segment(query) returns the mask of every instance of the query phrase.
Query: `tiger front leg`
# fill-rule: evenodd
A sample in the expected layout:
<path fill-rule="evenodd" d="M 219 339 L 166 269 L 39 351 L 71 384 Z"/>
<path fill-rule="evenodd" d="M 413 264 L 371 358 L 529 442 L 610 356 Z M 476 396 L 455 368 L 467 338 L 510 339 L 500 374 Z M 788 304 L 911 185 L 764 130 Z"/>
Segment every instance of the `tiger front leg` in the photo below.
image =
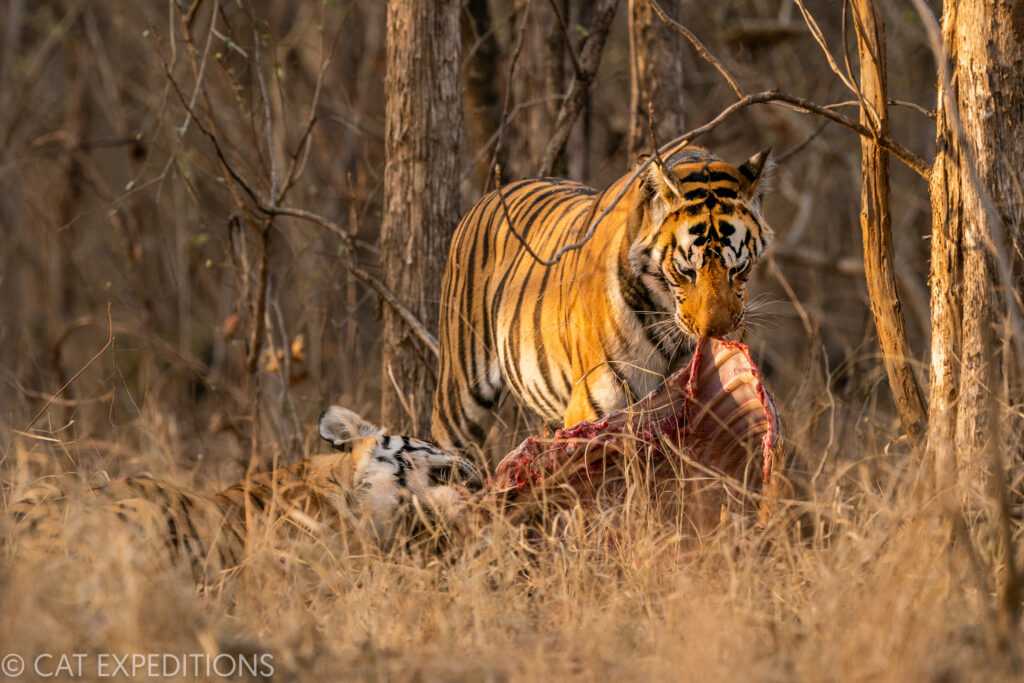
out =
<path fill-rule="evenodd" d="M 628 387 L 605 366 L 599 366 L 588 373 L 574 384 L 567 407 L 563 427 L 570 427 L 582 421 L 593 421 L 612 411 L 626 407 L 631 399 Z"/>
<path fill-rule="evenodd" d="M 448 451 L 479 455 L 491 427 L 497 419 L 493 411 L 504 393 L 502 387 L 490 385 L 482 381 L 473 382 L 466 379 L 466 373 L 453 372 L 442 363 L 434 398 L 431 430 L 433 438 L 440 446 Z"/>

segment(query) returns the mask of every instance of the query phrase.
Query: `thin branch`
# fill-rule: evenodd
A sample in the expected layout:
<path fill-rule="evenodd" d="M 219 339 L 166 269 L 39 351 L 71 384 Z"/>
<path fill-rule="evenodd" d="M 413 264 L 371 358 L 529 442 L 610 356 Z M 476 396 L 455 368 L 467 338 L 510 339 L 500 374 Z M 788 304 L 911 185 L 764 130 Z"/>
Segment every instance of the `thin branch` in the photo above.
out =
<path fill-rule="evenodd" d="M 280 187 L 274 130 L 274 121 L 271 111 L 269 95 L 262 70 L 260 38 L 254 7 L 250 4 L 250 12 L 254 43 L 254 69 L 256 73 L 260 95 L 263 100 L 268 151 L 271 169 L 271 184 L 270 201 L 276 205 Z"/>
<path fill-rule="evenodd" d="M 415 314 L 410 311 L 390 289 L 376 277 L 351 262 L 348 267 L 353 276 L 370 286 L 383 299 L 390 305 L 429 350 L 436 356 L 439 352 L 438 340 L 427 329 Z M 258 204 L 258 208 L 265 213 L 276 215 L 289 216 L 312 222 L 326 229 L 340 238 L 350 253 L 354 253 L 356 246 L 351 235 L 335 222 L 323 216 L 306 210 L 285 206 L 272 207 Z"/>
<path fill-rule="evenodd" d="M 648 121 L 649 133 L 653 150 L 653 154 L 658 165 L 666 170 L 668 170 L 662 158 L 655 130 L 654 117 L 654 112 L 653 103 L 648 101 Z M 671 182 L 674 189 L 677 189 L 673 178 L 669 178 L 669 182 Z"/>
<path fill-rule="evenodd" d="M 409 310 L 387 286 L 374 276 L 354 264 L 349 264 L 349 270 L 354 276 L 374 289 L 381 298 L 385 300 L 402 319 L 419 339 L 435 356 L 439 356 L 439 345 L 436 337 L 430 333 L 415 314 Z"/>
<path fill-rule="evenodd" d="M 595 10 L 594 19 L 580 57 L 583 73 L 575 76 L 567 91 L 554 126 L 554 129 L 542 156 L 538 176 L 550 176 L 564 151 L 573 127 L 585 103 L 588 91 L 599 66 L 604 44 L 610 29 L 618 4 L 618 0 L 601 0 Z"/>
<path fill-rule="evenodd" d="M 862 259 L 856 256 L 836 257 L 820 251 L 805 247 L 777 244 L 772 247 L 772 254 L 775 258 L 793 263 L 801 266 L 831 271 L 841 275 L 860 278 L 864 276 L 864 267 Z"/>
<path fill-rule="evenodd" d="M 874 105 L 865 98 L 861 85 L 854 77 L 849 52 L 847 22 L 847 10 L 850 5 L 851 0 L 843 0 L 841 28 L 843 57 L 847 75 L 854 86 L 858 104 L 862 112 L 866 112 L 874 130 L 883 132 L 881 123 L 882 117 L 887 115 L 887 112 L 878 113 L 874 110 Z M 864 30 L 857 18 L 856 12 L 854 12 L 855 36 L 864 35 Z M 871 52 L 872 59 L 877 62 L 878 58 L 875 53 Z"/>
<path fill-rule="evenodd" d="M 736 112 L 751 105 L 778 102 L 782 102 L 809 113 L 814 113 L 845 126 L 863 136 L 877 141 L 880 146 L 894 155 L 926 180 L 930 178 L 930 166 L 916 155 L 886 136 L 878 136 L 872 131 L 856 121 L 802 98 L 776 90 L 772 90 L 748 95 L 728 107 L 712 120 L 672 140 L 661 147 L 660 152 L 669 157 L 687 146 L 700 136 L 714 129 Z M 610 213 L 629 190 L 635 181 L 655 160 L 653 154 L 629 175 L 612 201 L 593 218 L 587 231 L 579 241 L 561 247 L 548 259 L 536 259 L 540 264 L 548 266 L 556 264 L 565 253 L 581 248 L 591 239 L 601 221 Z"/>
<path fill-rule="evenodd" d="M 508 76 L 506 82 L 506 87 L 501 116 L 498 129 L 495 134 L 496 138 L 494 151 L 488 168 L 497 168 L 500 154 L 502 149 L 504 134 L 509 121 L 509 106 L 511 101 L 512 85 L 520 54 L 524 43 L 526 23 L 533 0 L 527 0 L 517 31 L 515 45 L 510 59 Z M 485 193 L 490 182 L 489 178 L 484 189 Z"/>
<path fill-rule="evenodd" d="M 502 209 L 507 228 L 532 258 L 545 265 L 551 265 L 555 262 L 547 262 L 538 255 L 527 242 L 525 238 L 516 230 L 509 211 L 501 185 L 501 171 L 500 166 L 495 165 L 495 172 L 496 192 Z"/>
<path fill-rule="evenodd" d="M 690 31 L 667 15 L 656 0 L 648 0 L 649 4 L 662 21 L 670 26 L 687 39 L 702 58 L 714 66 L 725 79 L 736 96 L 740 98 L 744 96 L 731 72 L 717 58 L 713 56 L 699 39 Z"/>
<path fill-rule="evenodd" d="M 912 109 L 918 112 L 924 116 L 934 121 L 937 117 L 936 110 L 929 110 L 919 104 L 912 102 L 888 98 L 887 102 L 890 105 L 899 106 Z M 852 100 L 840 102 L 826 105 L 826 108 L 833 109 L 837 109 L 842 107 L 859 106 L 859 102 Z"/>
<path fill-rule="evenodd" d="M 887 136 L 878 136 L 867 127 L 852 119 L 832 111 L 828 106 L 818 105 L 808 100 L 777 90 L 771 90 L 746 96 L 725 109 L 714 119 L 706 124 L 675 139 L 667 144 L 669 155 L 691 143 L 694 139 L 720 125 L 723 120 L 738 110 L 754 104 L 781 102 L 791 105 L 796 109 L 820 115 L 844 126 L 864 137 L 876 139 L 881 147 L 892 154 L 927 181 L 930 177 L 931 171 L 930 165 L 915 154 Z"/>
<path fill-rule="evenodd" d="M 813 337 L 815 334 L 815 325 L 812 323 L 809 315 L 797 296 L 795 291 L 790 284 L 788 280 L 778 267 L 772 255 L 770 253 L 767 260 L 769 270 L 780 286 L 781 286 L 797 312 L 801 320 L 808 337 Z"/>
<path fill-rule="evenodd" d="M 439 352 L 438 340 L 431 334 L 415 314 L 409 310 L 391 290 L 377 278 L 351 262 L 348 267 L 351 274 L 369 286 L 390 305 L 429 350 L 436 356 Z M 258 204 L 258 208 L 263 212 L 275 215 L 290 216 L 317 224 L 339 237 L 350 253 L 354 253 L 356 245 L 351 235 L 335 222 L 311 211 L 285 206 L 272 207 Z"/>
<path fill-rule="evenodd" d="M 806 9 L 802 0 L 794 0 L 814 38 L 821 48 L 833 72 L 835 73 L 851 92 L 858 94 L 858 88 L 853 84 L 852 80 L 842 73 L 834 59 L 825 41 L 822 33 L 818 25 L 811 14 Z"/>
<path fill-rule="evenodd" d="M 459 179 L 464 180 L 472 174 L 476 165 L 490 150 L 498 142 L 499 136 L 503 134 L 502 126 L 500 125 L 483 145 L 462 173 Z M 561 95 L 550 95 L 516 103 L 506 116 L 501 117 L 505 127 L 513 122 L 521 110 L 561 98 Z M 493 161 L 489 168 L 493 168 L 497 164 Z M 490 176 L 488 176 L 488 186 L 490 180 Z"/>
<path fill-rule="evenodd" d="M 190 49 L 190 54 L 193 58 L 193 64 L 196 77 L 196 81 L 186 109 L 186 116 L 181 126 L 177 129 L 178 133 L 174 146 L 160 174 L 152 180 L 146 183 L 146 187 L 156 182 L 158 201 L 162 190 L 162 184 L 177 158 L 177 153 L 194 118 L 194 109 L 205 78 L 205 73 L 214 35 L 216 34 L 217 17 L 219 12 L 219 0 L 214 0 L 210 17 L 210 24 L 200 60 L 197 67 L 195 64 L 192 39 L 190 31 L 195 12 L 199 5 L 198 1 L 191 7 L 185 24 L 187 29 L 185 39 Z M 139 174 L 129 185 L 134 188 L 145 169 L 145 164 Z M 170 75 L 173 62 L 169 64 L 165 61 L 165 71 Z"/>
<path fill-rule="evenodd" d="M 287 206 L 277 206 L 264 200 L 257 192 L 238 172 L 228 160 L 218 137 L 202 121 L 199 117 L 194 116 L 197 128 L 209 139 L 219 160 L 231 178 L 248 196 L 259 211 L 269 217 L 281 215 L 295 217 L 318 224 L 338 236 L 349 249 L 354 251 L 355 246 L 351 236 L 336 223 L 314 212 Z M 350 265 L 350 270 L 354 276 L 372 287 L 393 308 L 425 345 L 436 355 L 438 351 L 438 344 L 436 339 L 410 310 L 404 306 L 394 293 L 375 277 L 354 265 Z M 172 75 L 167 69 L 167 76 L 183 105 L 189 106 Z"/>
<path fill-rule="evenodd" d="M 821 122 L 805 139 L 793 147 L 787 150 L 775 158 L 775 162 L 780 166 L 807 147 L 812 141 L 818 137 L 828 124 L 828 120 Z"/>
<path fill-rule="evenodd" d="M 96 360 L 100 358 L 105 351 L 113 345 L 115 338 L 113 334 L 113 330 L 111 310 L 111 305 L 108 301 L 107 311 L 108 315 L 108 338 L 104 346 L 56 392 L 50 397 L 25 428 L 26 433 L 31 428 L 45 412 L 71 384 L 75 382 Z"/>
<path fill-rule="evenodd" d="M 260 229 L 260 259 L 257 272 L 257 296 L 253 306 L 252 319 L 253 324 L 250 334 L 246 367 L 250 375 L 255 375 L 258 366 L 259 356 L 262 348 L 269 274 L 269 242 L 273 216 L 266 217 Z"/>
<path fill-rule="evenodd" d="M 193 1 L 182 20 L 183 23 L 187 31 L 190 31 L 197 11 L 202 0 L 193 0 Z"/>
<path fill-rule="evenodd" d="M 571 37 L 565 22 L 557 5 L 557 0 L 549 0 L 549 3 L 556 17 L 564 38 L 567 50 L 574 68 L 574 72 L 577 78 L 584 78 L 584 71 L 572 43 Z"/>
<path fill-rule="evenodd" d="M 284 200 L 286 194 L 301 172 L 299 168 L 299 158 L 308 158 L 309 143 L 317 118 L 317 109 L 322 89 L 325 74 L 330 63 L 330 56 L 323 56 L 321 49 L 321 66 L 318 73 L 312 98 L 310 103 L 307 121 L 294 153 L 290 155 L 290 164 L 276 198 L 275 205 Z M 332 52 L 337 39 L 337 35 L 332 46 Z"/>

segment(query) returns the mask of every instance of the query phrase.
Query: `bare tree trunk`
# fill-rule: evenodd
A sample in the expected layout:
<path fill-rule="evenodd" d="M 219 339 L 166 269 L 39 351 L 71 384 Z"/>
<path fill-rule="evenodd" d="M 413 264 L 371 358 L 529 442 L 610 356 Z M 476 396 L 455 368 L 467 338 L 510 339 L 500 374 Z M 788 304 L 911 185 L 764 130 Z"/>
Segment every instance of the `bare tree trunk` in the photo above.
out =
<path fill-rule="evenodd" d="M 670 140 L 684 131 L 683 104 L 682 37 L 668 25 L 661 21 L 647 0 L 629 0 L 629 35 L 631 59 L 631 99 L 628 144 L 628 152 L 631 162 L 641 153 L 650 150 L 648 123 L 648 103 L 653 106 L 656 133 L 660 141 Z M 679 17 L 681 8 L 681 0 L 663 0 L 662 7 L 670 17 Z"/>
<path fill-rule="evenodd" d="M 1024 262 L 1024 189 L 1021 184 L 1021 170 L 1024 166 L 1024 138 L 1020 134 L 1020 123 L 1024 118 L 1024 3 L 1007 0 L 963 0 L 945 3 L 942 27 L 936 163 L 931 178 L 933 221 L 931 278 L 932 310 L 931 406 L 928 439 L 939 493 L 955 492 L 964 511 L 992 520 L 977 527 L 986 535 L 995 532 L 999 545 L 993 569 L 999 590 L 997 628 L 1004 647 L 1018 639 L 1022 587 L 1015 546 L 1005 463 L 1008 459 L 1018 469 L 1023 461 L 1022 420 L 1017 408 L 1024 399 L 1024 380 L 1021 376 L 1023 332 L 1021 297 Z M 979 494 L 987 489 L 992 495 L 987 500 Z"/>
<path fill-rule="evenodd" d="M 892 241 L 889 193 L 889 155 L 872 139 L 861 137 L 862 160 L 861 221 L 866 280 L 875 324 L 892 394 L 906 433 L 916 448 L 926 426 L 926 406 L 912 366 L 913 355 L 907 340 L 900 296 L 894 271 L 895 255 Z M 859 121 L 880 136 L 888 136 L 886 50 L 884 26 L 876 0 L 854 0 L 853 5 L 857 21 L 858 50 L 860 61 L 860 84 L 863 98 Z"/>
<path fill-rule="evenodd" d="M 1008 323 L 1012 331 L 1005 344 L 1020 344 L 1020 296 L 1024 266 L 1024 190 L 1021 185 L 1021 170 L 1024 166 L 1024 138 L 1020 133 L 1020 121 L 1024 120 L 1024 8 L 1010 0 L 964 0 L 945 3 L 942 36 L 943 54 L 949 60 L 950 83 L 939 83 L 937 154 L 930 187 L 933 216 L 931 278 L 932 336 L 930 406 L 928 442 L 940 488 L 958 481 L 979 491 L 984 485 L 992 454 L 1006 453 L 1019 464 L 1022 451 L 1020 418 L 1004 408 L 1021 402 L 1024 392 L 1020 370 L 1019 346 L 1011 347 L 1012 353 L 998 354 L 999 337 Z M 993 383 L 997 378 L 1005 388 L 999 396 Z M 1003 360 L 1016 357 L 1016 364 Z"/>
<path fill-rule="evenodd" d="M 389 0 L 387 7 L 386 156 L 384 187 L 384 215 L 381 231 L 381 258 L 384 282 L 430 330 L 436 332 L 440 285 L 451 236 L 457 222 L 459 209 L 459 151 L 462 121 L 461 110 L 459 0 L 425 3 L 414 0 Z M 383 312 L 382 373 L 382 422 L 392 429 L 412 428 L 418 433 L 428 434 L 430 413 L 428 402 L 433 390 L 433 376 L 428 368 L 435 360 L 421 348 L 401 318 L 386 305 Z"/>

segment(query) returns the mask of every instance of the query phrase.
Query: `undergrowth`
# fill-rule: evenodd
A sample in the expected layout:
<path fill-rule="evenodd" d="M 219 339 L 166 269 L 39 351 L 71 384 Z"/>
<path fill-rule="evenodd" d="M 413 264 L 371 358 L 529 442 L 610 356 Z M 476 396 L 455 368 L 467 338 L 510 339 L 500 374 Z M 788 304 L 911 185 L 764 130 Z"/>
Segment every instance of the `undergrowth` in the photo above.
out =
<path fill-rule="evenodd" d="M 271 655 L 276 680 L 524 680 L 563 678 L 586 680 L 907 680 L 1016 679 L 1020 674 L 1017 646 L 997 629 L 983 530 L 963 539 L 938 507 L 916 495 L 917 466 L 911 454 L 869 454 L 813 477 L 794 461 L 787 470 L 800 486 L 787 487 L 763 530 L 741 506 L 725 503 L 705 529 L 692 525 L 688 514 L 663 515 L 638 494 L 626 505 L 585 514 L 578 508 L 548 511 L 547 523 L 524 528 L 507 515 L 475 514 L 472 528 L 435 553 L 411 543 L 380 550 L 341 534 L 297 533 L 284 523 L 253 529 L 245 562 L 197 587 L 187 569 L 166 560 L 161 539 L 90 515 L 87 508 L 77 508 L 63 520 L 61 540 L 17 537 L 8 507 L 38 475 L 67 468 L 58 451 L 22 442 L 5 455 L 2 584 L 4 618 L 0 623 L 1 649 L 29 658 L 41 653 L 249 653 Z M 141 454 L 135 468 L 149 459 L 172 479 L 158 452 Z"/>

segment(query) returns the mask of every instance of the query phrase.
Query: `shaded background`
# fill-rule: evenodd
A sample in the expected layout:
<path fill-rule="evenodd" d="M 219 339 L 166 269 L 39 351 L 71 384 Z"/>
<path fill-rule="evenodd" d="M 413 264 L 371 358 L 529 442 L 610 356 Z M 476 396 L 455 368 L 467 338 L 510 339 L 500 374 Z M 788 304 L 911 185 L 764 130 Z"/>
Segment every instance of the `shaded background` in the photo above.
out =
<path fill-rule="evenodd" d="M 70 460 L 130 465 L 139 450 L 162 453 L 168 465 L 230 477 L 258 450 L 260 459 L 294 460 L 309 452 L 316 415 L 329 403 L 342 403 L 376 420 L 380 393 L 380 303 L 375 293 L 348 273 L 349 263 L 380 273 L 378 243 L 384 158 L 384 3 L 375 1 L 218 6 L 216 32 L 209 31 L 213 4 L 3 0 L 0 4 L 0 235 L 0 422 L 23 430 L 51 395 L 85 366 L 113 333 L 114 346 L 87 367 L 34 425 L 33 433 L 60 439 Z M 803 467 L 833 467 L 832 454 L 876 453 L 900 432 L 880 360 L 862 272 L 859 223 L 860 147 L 853 132 L 777 105 L 746 108 L 697 142 L 735 164 L 770 144 L 783 159 L 765 212 L 777 235 L 773 262 L 758 267 L 750 289 L 758 305 L 747 339 L 786 411 Z M 511 87 L 504 181 L 534 175 L 572 66 L 549 2 L 488 2 L 484 33 L 469 18 L 474 2 L 464 6 L 463 78 L 468 83 L 485 42 L 491 46 L 500 97 Z M 777 87 L 824 105 L 850 99 L 789 1 L 684 2 L 675 18 L 699 36 L 750 92 Z M 584 113 L 572 132 L 564 171 L 569 177 L 599 187 L 628 171 L 630 61 L 626 2 L 621 3 Z M 277 217 L 268 237 L 267 329 L 255 374 L 245 367 L 262 226 L 230 179 L 210 139 L 188 115 L 183 101 L 210 116 L 223 153 L 263 195 L 270 191 L 268 132 L 284 164 L 303 139 L 311 113 L 315 114 L 308 153 L 302 153 L 285 203 L 329 217 L 356 238 L 355 253 L 330 231 L 300 220 Z M 924 181 L 897 162 L 893 164 L 893 232 L 910 342 L 920 360 L 928 345 L 927 263 L 930 210 Z M 890 97 L 934 107 L 934 67 L 919 20 L 910 3 L 883 3 L 888 36 Z M 679 134 L 710 119 L 735 99 L 719 74 L 683 42 Z M 465 210 L 483 194 L 479 160 L 493 154 L 469 109 L 463 146 L 462 206 Z M 926 159 L 933 154 L 935 124 L 915 109 L 893 106 L 891 136 Z M 807 2 L 834 54 L 842 61 L 843 3 Z M 565 6 L 571 37 L 585 37 L 591 3 L 571 0 Z M 516 26 L 528 10 L 522 49 L 512 84 L 506 82 Z M 258 449 L 251 448 L 254 404 L 262 405 Z M 256 73 L 264 74 L 270 102 L 262 102 Z"/>

